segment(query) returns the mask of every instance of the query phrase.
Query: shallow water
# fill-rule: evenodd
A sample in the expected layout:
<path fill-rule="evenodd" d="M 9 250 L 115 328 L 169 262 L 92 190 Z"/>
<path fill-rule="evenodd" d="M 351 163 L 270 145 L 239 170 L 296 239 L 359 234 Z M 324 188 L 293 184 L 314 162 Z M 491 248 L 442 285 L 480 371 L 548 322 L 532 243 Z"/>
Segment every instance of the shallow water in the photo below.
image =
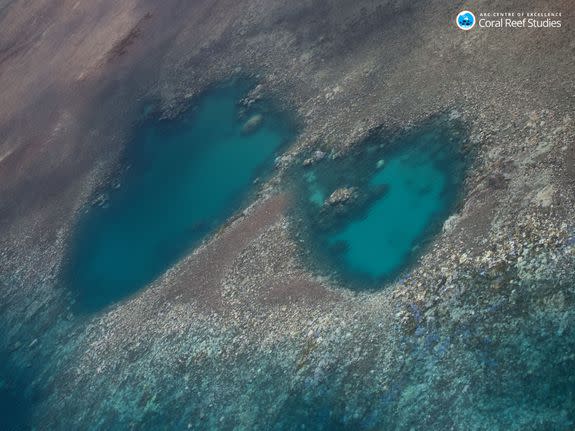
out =
<path fill-rule="evenodd" d="M 463 178 L 465 163 L 460 153 L 462 130 L 439 119 L 416 130 L 397 135 L 381 135 L 371 138 L 352 154 L 341 159 L 322 161 L 303 174 L 304 181 L 298 183 L 304 190 L 304 223 L 310 227 L 309 236 L 316 251 L 315 258 L 328 262 L 335 271 L 352 281 L 368 282 L 386 279 L 396 274 L 417 256 L 425 241 L 440 229 L 442 223 L 454 208 Z M 330 206 L 326 201 L 333 191 L 343 187 L 353 188 L 356 196 L 344 204 Z"/>
<path fill-rule="evenodd" d="M 21 326 L 23 318 L 9 323 L 18 329 L 19 349 L 9 348 L 16 340 L 0 340 L 5 351 L 0 357 L 0 429 L 89 429 L 302 430 L 410 430 L 414 429 L 495 430 L 572 430 L 575 423 L 574 391 L 575 343 L 575 284 L 550 281 L 491 287 L 503 274 L 496 273 L 458 280 L 466 290 L 446 300 L 446 308 L 438 308 L 437 319 L 422 320 L 421 306 L 414 302 L 410 308 L 415 326 L 412 331 L 385 331 L 379 322 L 394 317 L 383 314 L 381 319 L 368 309 L 336 322 L 337 314 L 325 313 L 333 323 L 326 329 L 318 329 L 315 342 L 303 333 L 290 341 L 263 339 L 256 348 L 236 349 L 237 336 L 250 329 L 215 326 L 204 332 L 193 326 L 179 335 L 161 338 L 154 334 L 141 334 L 141 338 L 109 352 L 106 347 L 108 327 L 91 330 L 105 332 L 83 340 L 86 331 L 79 320 L 48 316 L 36 313 Z M 360 235 L 353 231 L 363 222 L 377 226 L 377 218 L 386 216 L 384 203 L 390 211 L 422 205 L 416 198 L 412 203 L 401 194 L 421 195 L 425 227 L 411 237 L 423 247 L 454 207 L 465 166 L 461 161 L 457 149 L 463 135 L 442 123 L 433 123 L 406 134 L 378 135 L 369 139 L 347 158 L 325 161 L 301 171 L 302 205 L 297 207 L 311 227 L 310 237 L 322 240 L 313 249 L 332 265 L 341 259 L 349 277 L 360 277 L 342 252 L 328 248 L 347 235 L 351 238 L 348 251 L 361 246 Z M 358 187 L 369 198 L 322 226 L 316 214 L 329 192 L 344 184 Z M 400 269 L 419 253 L 410 249 Z M 238 354 L 224 358 L 218 351 L 234 350 Z M 81 366 L 88 368 L 83 378 L 76 380 Z M 0 335 L 12 333 L 8 327 L 0 326 Z M 572 253 L 573 243 L 565 244 L 565 253 Z M 402 193 L 392 194 L 394 183 Z M 434 179 L 433 187 L 420 187 Z M 381 194 L 380 184 L 390 184 Z M 363 321 L 360 332 L 355 325 Z M 110 211 L 115 201 L 110 197 Z"/>
<path fill-rule="evenodd" d="M 120 173 L 101 195 L 95 197 L 94 203 L 79 223 L 73 242 L 66 272 L 66 280 L 78 294 L 80 307 L 94 311 L 127 296 L 154 280 L 187 251 L 220 226 L 238 208 L 253 188 L 254 181 L 270 167 L 278 150 L 292 138 L 293 132 L 285 116 L 272 108 L 267 101 L 259 101 L 248 108 L 238 103 L 252 87 L 249 82 L 237 80 L 231 83 L 211 89 L 200 98 L 197 104 L 174 120 L 147 119 L 138 127 L 125 153 Z"/>

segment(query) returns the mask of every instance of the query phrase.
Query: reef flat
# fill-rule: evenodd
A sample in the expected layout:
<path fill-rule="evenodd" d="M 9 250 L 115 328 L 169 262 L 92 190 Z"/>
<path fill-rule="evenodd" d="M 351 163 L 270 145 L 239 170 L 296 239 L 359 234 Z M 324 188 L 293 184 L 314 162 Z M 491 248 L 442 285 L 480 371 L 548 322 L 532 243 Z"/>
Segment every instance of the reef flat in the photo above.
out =
<path fill-rule="evenodd" d="M 0 324 L 2 359 L 0 397 L 14 414 L 4 422 L 15 429 L 347 429 L 568 430 L 574 426 L 575 310 L 575 136 L 572 27 L 462 32 L 452 24 L 460 6 L 444 1 L 330 1 L 233 0 L 98 1 L 0 1 Z M 260 84 L 250 98 L 270 97 L 298 117 L 299 134 L 250 201 L 199 247 L 180 258 L 169 270 L 133 296 L 95 315 L 76 314 L 73 294 L 61 286 L 61 272 L 76 222 L 97 191 L 111 182 L 145 101 L 155 100 L 162 118 L 178 118 L 208 86 L 239 74 L 248 75 Z M 300 254 L 306 240 L 295 235 L 288 174 L 317 151 L 344 159 L 377 128 L 408 130 L 441 112 L 466 127 L 465 150 L 474 156 L 464 178 L 458 207 L 406 272 L 375 291 L 344 289 L 332 277 L 312 271 Z M 505 8 L 538 11 L 540 1 L 511 1 Z M 481 0 L 473 8 L 498 9 L 499 3 Z M 567 13 L 571 3 L 558 0 L 553 7 Z"/>

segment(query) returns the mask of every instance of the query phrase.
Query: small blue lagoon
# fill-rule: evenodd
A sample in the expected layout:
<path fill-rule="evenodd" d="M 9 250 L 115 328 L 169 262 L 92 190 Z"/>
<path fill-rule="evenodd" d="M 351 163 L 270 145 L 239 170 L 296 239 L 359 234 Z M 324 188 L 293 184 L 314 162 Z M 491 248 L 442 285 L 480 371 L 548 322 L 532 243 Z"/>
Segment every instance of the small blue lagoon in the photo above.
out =
<path fill-rule="evenodd" d="M 379 131 L 349 153 L 335 158 L 325 158 L 296 175 L 301 197 L 300 225 L 305 231 L 312 249 L 313 263 L 328 266 L 344 279 L 366 286 L 394 277 L 418 256 L 426 241 L 439 231 L 444 221 L 454 209 L 464 176 L 465 160 L 462 154 L 463 128 L 443 118 L 437 118 L 413 130 L 393 133 Z"/>
<path fill-rule="evenodd" d="M 293 121 L 286 114 L 275 109 L 270 100 L 246 98 L 253 85 L 246 80 L 237 79 L 206 91 L 190 109 L 175 119 L 161 120 L 151 115 L 136 128 L 132 141 L 127 145 L 118 174 L 109 185 L 94 198 L 94 202 L 79 222 L 71 245 L 64 276 L 65 281 L 77 293 L 79 306 L 86 311 L 96 310 L 129 295 L 155 279 L 200 241 L 219 227 L 239 208 L 253 189 L 254 181 L 269 170 L 280 149 L 294 137 Z"/>

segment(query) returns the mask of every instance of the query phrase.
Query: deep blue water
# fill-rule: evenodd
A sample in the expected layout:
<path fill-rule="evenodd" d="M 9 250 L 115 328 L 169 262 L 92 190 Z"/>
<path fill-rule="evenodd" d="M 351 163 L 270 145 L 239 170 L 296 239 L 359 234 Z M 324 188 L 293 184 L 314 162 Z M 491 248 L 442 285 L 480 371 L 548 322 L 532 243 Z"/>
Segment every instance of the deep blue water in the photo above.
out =
<path fill-rule="evenodd" d="M 316 252 L 314 257 L 327 262 L 348 281 L 363 283 L 383 280 L 395 275 L 413 260 L 424 247 L 424 242 L 440 229 L 442 223 L 455 207 L 463 179 L 465 161 L 461 154 L 462 129 L 441 119 L 437 119 L 411 132 L 391 134 L 381 133 L 370 138 L 351 154 L 343 158 L 322 161 L 304 171 L 299 186 L 303 191 L 304 225 L 308 227 L 311 246 Z M 333 191 L 343 187 L 355 189 L 354 198 L 345 204 L 330 206 L 326 201 Z"/>
<path fill-rule="evenodd" d="M 8 356 L 3 353 L 0 357 L 2 363 L 0 366 L 0 430 L 9 431 L 19 431 L 28 429 L 28 422 L 30 411 L 30 402 L 23 392 L 27 385 L 27 379 L 23 379 L 19 377 L 20 372 L 11 368 L 7 362 Z"/>
<path fill-rule="evenodd" d="M 220 226 L 239 207 L 254 188 L 253 182 L 269 168 L 278 152 L 293 136 L 293 130 L 286 116 L 273 108 L 268 101 L 262 100 L 248 107 L 239 103 L 253 86 L 247 81 L 236 80 L 205 92 L 191 109 L 172 120 L 148 119 L 138 126 L 125 152 L 120 172 L 99 196 L 95 196 L 93 204 L 79 223 L 74 236 L 65 274 L 66 282 L 77 292 L 81 309 L 96 310 L 127 296 L 154 280 L 187 251 Z M 245 127 L 250 120 L 254 127 Z"/>
<path fill-rule="evenodd" d="M 19 387 L 9 379 L 8 375 L 0 376 L 0 429 L 7 431 L 17 431 L 27 429 L 28 402 L 19 392 Z"/>

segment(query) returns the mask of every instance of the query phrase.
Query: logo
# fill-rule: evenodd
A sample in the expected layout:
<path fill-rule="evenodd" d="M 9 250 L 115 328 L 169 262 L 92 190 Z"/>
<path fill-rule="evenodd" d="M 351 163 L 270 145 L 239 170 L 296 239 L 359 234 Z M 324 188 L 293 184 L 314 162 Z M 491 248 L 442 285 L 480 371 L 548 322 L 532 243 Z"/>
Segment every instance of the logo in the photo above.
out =
<path fill-rule="evenodd" d="M 476 20 L 475 16 L 472 12 L 468 11 L 462 11 L 457 15 L 456 22 L 458 27 L 463 30 L 469 30 L 475 26 Z"/>

